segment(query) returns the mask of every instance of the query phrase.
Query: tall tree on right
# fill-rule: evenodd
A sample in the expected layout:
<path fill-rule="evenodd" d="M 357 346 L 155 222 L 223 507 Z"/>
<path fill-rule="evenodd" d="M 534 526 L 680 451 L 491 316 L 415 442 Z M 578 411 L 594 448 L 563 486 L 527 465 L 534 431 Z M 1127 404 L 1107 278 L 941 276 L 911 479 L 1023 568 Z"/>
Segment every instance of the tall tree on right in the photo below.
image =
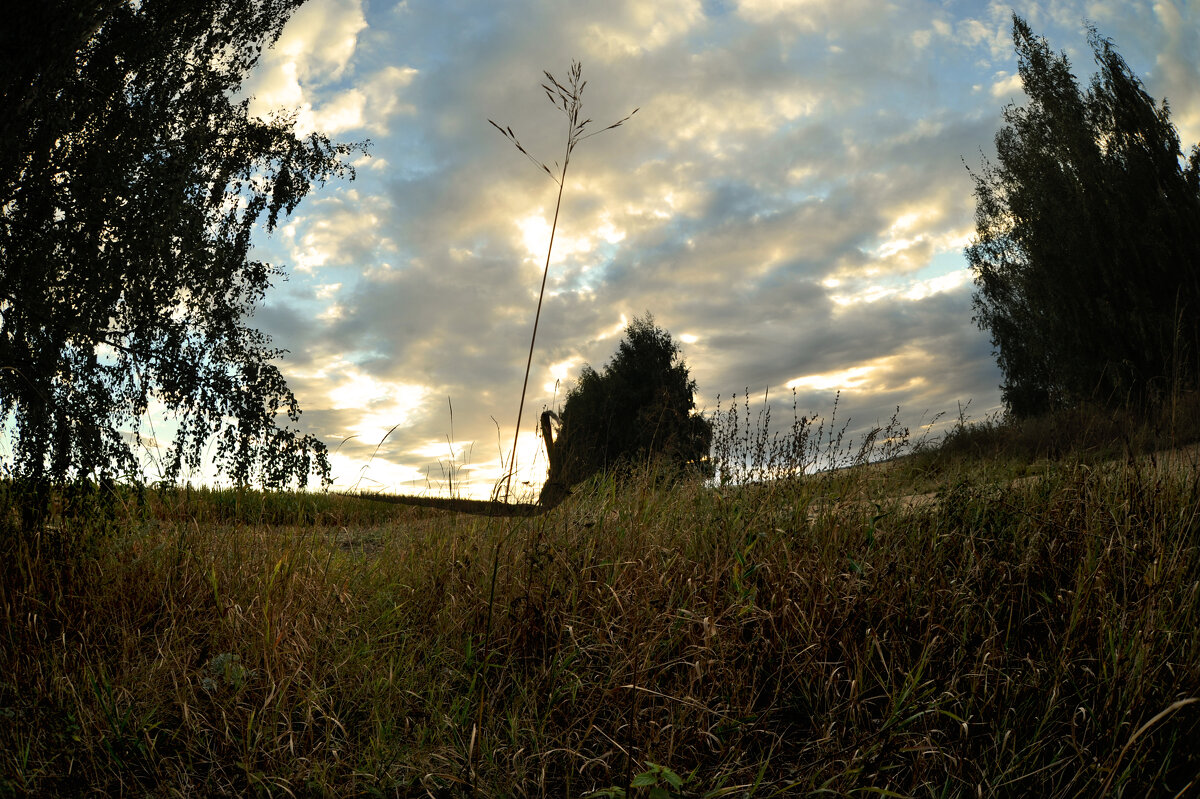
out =
<path fill-rule="evenodd" d="M 1077 83 L 1065 54 L 1054 54 L 1044 38 L 1034 35 L 1025 20 L 1013 15 L 1013 39 L 1028 104 L 1004 108 L 1004 125 L 995 138 L 997 162 L 985 161 L 979 173 L 972 171 L 976 201 L 976 237 L 965 252 L 975 274 L 974 321 L 989 333 L 1004 377 L 1002 397 L 1012 414 L 1027 417 L 1089 398 L 1118 403 L 1151 400 L 1174 386 L 1196 386 L 1200 361 L 1200 145 L 1185 160 L 1165 102 L 1157 105 L 1110 41 L 1089 26 L 1088 41 L 1099 69 L 1086 92 Z"/>

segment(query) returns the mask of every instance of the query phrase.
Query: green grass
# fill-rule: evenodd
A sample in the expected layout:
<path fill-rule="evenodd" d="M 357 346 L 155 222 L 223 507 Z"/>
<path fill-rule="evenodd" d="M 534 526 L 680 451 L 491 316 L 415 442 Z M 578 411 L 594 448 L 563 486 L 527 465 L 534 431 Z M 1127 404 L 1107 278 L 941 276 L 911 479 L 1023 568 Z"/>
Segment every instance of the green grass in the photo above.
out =
<path fill-rule="evenodd" d="M 541 518 L 492 518 L 336 497 L 205 491 L 129 494 L 106 514 L 53 514 L 40 533 L 20 532 L 13 511 L 3 515 L 3 626 L 0 635 L 0 795 L 96 794 L 331 796 L 973 796 L 1190 796 L 1200 788 L 1200 500 L 1196 465 L 1132 456 L 1105 463 L 1082 449 L 1052 457 L 1015 453 L 1018 434 L 996 421 L 970 435 L 1001 441 L 985 456 L 927 448 L 885 465 L 740 486 L 669 485 L 652 477 L 593 483 Z M 917 488 L 936 492 L 937 502 L 907 503 Z"/>

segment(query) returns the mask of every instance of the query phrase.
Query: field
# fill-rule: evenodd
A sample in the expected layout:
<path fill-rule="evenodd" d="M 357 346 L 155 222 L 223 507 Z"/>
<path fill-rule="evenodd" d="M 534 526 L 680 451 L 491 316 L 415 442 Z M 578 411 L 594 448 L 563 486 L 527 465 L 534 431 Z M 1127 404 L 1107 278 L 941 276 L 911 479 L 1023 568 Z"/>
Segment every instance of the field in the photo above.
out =
<path fill-rule="evenodd" d="M 3 534 L 3 632 L 0 636 L 0 795 L 732 797 L 817 796 L 963 797 L 1196 796 L 1200 786 L 1200 478 L 1192 455 L 1152 453 L 1129 435 L 1041 454 L 995 443 L 1020 438 L 996 423 L 956 431 L 947 442 L 875 465 L 726 486 L 670 481 L 651 471 L 585 485 L 552 512 L 532 517 L 492 517 L 337 496 L 194 490 L 120 490 L 116 505 L 65 502 L 39 534 L 19 532 L 10 495 Z"/>

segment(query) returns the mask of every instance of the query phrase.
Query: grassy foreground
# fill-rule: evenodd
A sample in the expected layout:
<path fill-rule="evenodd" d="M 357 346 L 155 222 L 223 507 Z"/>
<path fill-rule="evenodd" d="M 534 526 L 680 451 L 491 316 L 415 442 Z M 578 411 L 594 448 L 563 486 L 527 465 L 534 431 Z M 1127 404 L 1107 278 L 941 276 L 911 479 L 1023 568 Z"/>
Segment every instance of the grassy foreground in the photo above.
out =
<path fill-rule="evenodd" d="M 0 795 L 543 796 L 560 797 L 827 796 L 1195 796 L 1200 792 L 1200 492 L 1196 463 L 1129 459 L 1107 467 L 1076 458 L 1043 463 L 1038 477 L 1016 478 L 1010 464 L 940 464 L 914 458 L 893 465 L 741 488 L 663 487 L 648 479 L 592 485 L 541 518 L 490 518 L 335 497 L 191 492 L 130 496 L 110 514 L 57 518 L 36 537 L 5 523 L 0 645 Z"/>

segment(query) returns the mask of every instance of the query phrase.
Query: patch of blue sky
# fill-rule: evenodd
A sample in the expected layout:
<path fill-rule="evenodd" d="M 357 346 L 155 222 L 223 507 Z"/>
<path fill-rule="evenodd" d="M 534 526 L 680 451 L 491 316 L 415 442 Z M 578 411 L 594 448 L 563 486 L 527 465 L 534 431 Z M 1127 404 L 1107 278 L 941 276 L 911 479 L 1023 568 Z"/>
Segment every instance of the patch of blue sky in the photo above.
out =
<path fill-rule="evenodd" d="M 946 250 L 935 253 L 927 264 L 911 275 L 911 280 L 923 281 L 951 274 L 969 267 L 968 262 L 962 250 L 956 248 L 952 250 Z"/>
<path fill-rule="evenodd" d="M 702 0 L 702 8 L 706 17 L 710 19 L 718 19 L 726 17 L 735 10 L 736 4 L 730 0 Z"/>
<path fill-rule="evenodd" d="M 837 184 L 830 181 L 802 181 L 801 185 L 786 189 L 780 194 L 780 204 L 784 207 L 792 207 L 812 203 L 821 203 L 829 199 L 835 189 Z"/>
<path fill-rule="evenodd" d="M 547 291 L 553 296 L 568 293 L 592 293 L 604 284 L 608 276 L 610 268 L 621 250 L 621 244 L 602 241 L 583 257 L 574 260 L 573 269 L 565 275 L 562 283 Z"/>

